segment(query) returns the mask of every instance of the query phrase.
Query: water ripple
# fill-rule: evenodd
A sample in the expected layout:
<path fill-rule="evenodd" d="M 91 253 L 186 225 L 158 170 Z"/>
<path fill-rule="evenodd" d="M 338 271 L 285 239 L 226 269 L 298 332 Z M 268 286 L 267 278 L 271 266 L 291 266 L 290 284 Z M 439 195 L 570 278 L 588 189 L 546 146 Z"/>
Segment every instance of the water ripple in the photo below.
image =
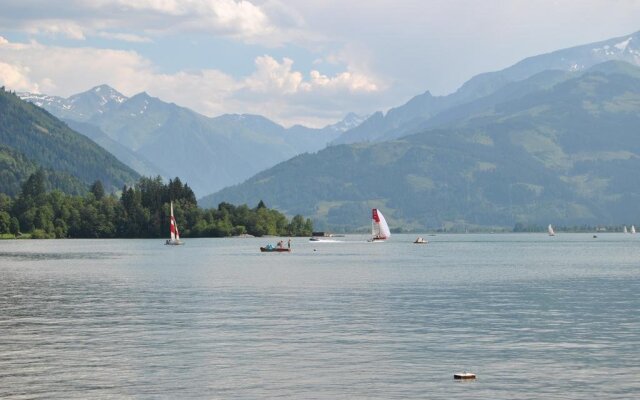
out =
<path fill-rule="evenodd" d="M 520 242 L 523 236 L 497 241 L 488 235 L 467 242 L 456 235 L 417 249 L 401 242 L 369 247 L 363 243 L 343 243 L 318 255 L 309 244 L 298 244 L 291 255 L 256 255 L 258 240 L 191 240 L 184 248 L 168 250 L 157 241 L 54 241 L 56 248 L 34 249 L 26 240 L 23 248 L 1 249 L 0 280 L 0 398 L 188 398 L 445 399 L 458 398 L 579 399 L 592 397 L 629 398 L 640 392 L 638 353 L 640 333 L 640 274 L 634 261 L 639 246 L 632 242 L 613 242 L 593 252 L 583 240 Z M 453 382 L 452 372 L 468 370 L 478 373 L 476 382 Z"/>

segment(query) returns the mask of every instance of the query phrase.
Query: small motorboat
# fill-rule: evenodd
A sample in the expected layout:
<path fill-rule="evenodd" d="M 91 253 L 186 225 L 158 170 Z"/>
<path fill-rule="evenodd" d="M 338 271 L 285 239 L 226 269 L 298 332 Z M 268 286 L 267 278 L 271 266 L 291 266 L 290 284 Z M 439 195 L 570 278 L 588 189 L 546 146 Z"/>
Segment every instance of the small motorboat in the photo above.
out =
<path fill-rule="evenodd" d="M 260 247 L 260 251 L 263 252 L 291 252 L 291 248 L 290 247 L 278 246 L 274 246 L 269 244 L 263 247 Z"/>
<path fill-rule="evenodd" d="M 421 237 L 419 237 L 412 243 L 417 244 L 427 244 L 428 242 L 428 241 Z"/>
<path fill-rule="evenodd" d="M 313 237 L 308 240 L 312 242 L 327 243 L 334 243 L 341 242 L 341 241 L 329 238 L 325 238 Z"/>

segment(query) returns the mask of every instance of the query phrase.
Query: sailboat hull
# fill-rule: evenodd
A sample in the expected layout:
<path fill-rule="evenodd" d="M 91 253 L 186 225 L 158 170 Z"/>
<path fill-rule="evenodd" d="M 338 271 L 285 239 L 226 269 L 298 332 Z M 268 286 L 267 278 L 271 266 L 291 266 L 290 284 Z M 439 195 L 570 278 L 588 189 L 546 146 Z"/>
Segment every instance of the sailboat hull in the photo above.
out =
<path fill-rule="evenodd" d="M 170 245 L 175 246 L 180 245 L 184 245 L 184 242 L 183 242 L 179 240 L 171 239 L 167 239 L 165 243 L 165 245 Z"/>

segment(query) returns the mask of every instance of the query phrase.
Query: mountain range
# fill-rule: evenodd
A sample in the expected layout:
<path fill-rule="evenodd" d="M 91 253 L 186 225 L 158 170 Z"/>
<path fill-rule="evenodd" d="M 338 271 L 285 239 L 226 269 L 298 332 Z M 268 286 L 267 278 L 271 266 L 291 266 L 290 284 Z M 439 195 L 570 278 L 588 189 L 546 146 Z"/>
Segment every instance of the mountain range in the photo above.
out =
<path fill-rule="evenodd" d="M 214 118 L 207 117 L 186 108 L 140 93 L 129 98 L 105 84 L 85 92 L 65 98 L 31 93 L 19 93 L 20 97 L 41 107 L 67 122 L 70 127 L 87 136 L 114 154 L 122 161 L 142 175 L 151 176 L 159 175 L 166 178 L 178 176 L 192 187 L 195 193 L 201 196 L 242 181 L 262 170 L 304 152 L 312 152 L 323 148 L 346 130 L 360 123 L 363 118 L 349 113 L 344 120 L 321 129 L 308 128 L 298 125 L 287 129 L 259 115 L 224 115 Z"/>
<path fill-rule="evenodd" d="M 370 207 L 381 207 L 392 226 L 410 229 L 451 229 L 464 230 L 478 226 L 511 227 L 515 224 L 590 224 L 621 223 L 640 218 L 637 205 L 640 195 L 639 180 L 635 172 L 640 165 L 640 56 L 638 46 L 640 34 L 564 50 L 529 58 L 504 70 L 474 77 L 451 96 L 439 97 L 423 94 L 384 115 L 375 114 L 356 128 L 346 132 L 328 148 L 317 153 L 301 155 L 258 174 L 242 184 L 227 188 L 200 201 L 205 206 L 224 201 L 252 204 L 260 200 L 287 212 L 313 216 L 315 227 L 336 230 L 366 229 Z"/>
<path fill-rule="evenodd" d="M 543 71 L 565 71 L 565 78 L 571 77 L 570 73 L 584 71 L 595 65 L 608 61 L 624 61 L 640 67 L 640 31 L 630 35 L 610 39 L 595 43 L 587 44 L 527 58 L 503 70 L 479 74 L 465 83 L 455 92 L 446 96 L 434 96 L 428 91 L 410 100 L 402 106 L 390 109 L 387 113 L 377 112 L 373 114 L 360 125 L 348 131 L 333 141 L 333 145 L 366 141 L 383 141 L 401 137 L 419 131 L 425 127 L 430 119 L 446 110 L 485 98 L 508 86 L 526 79 Z M 514 95 L 520 94 L 516 89 Z"/>
<path fill-rule="evenodd" d="M 40 165 L 87 184 L 92 167 L 76 165 L 72 168 L 54 162 L 59 151 L 66 161 L 69 150 L 55 142 L 42 149 L 38 140 L 23 147 L 19 131 L 40 132 L 47 138 L 51 126 L 71 132 L 67 124 L 118 156 L 121 160 L 146 175 L 178 176 L 201 194 L 227 187 L 200 200 L 200 206 L 215 207 L 221 202 L 257 204 L 260 200 L 291 215 L 300 214 L 312 217 L 317 228 L 344 231 L 368 228 L 370 207 L 382 208 L 392 228 L 462 230 L 492 227 L 504 228 L 518 224 L 607 224 L 630 223 L 639 218 L 640 178 L 634 173 L 640 165 L 640 33 L 528 58 L 510 67 L 474 77 L 449 96 L 432 96 L 428 91 L 385 113 L 377 112 L 362 122 L 353 114 L 340 123 L 317 130 L 300 126 L 285 128 L 259 115 L 224 115 L 213 119 L 142 93 L 129 98 L 104 85 L 65 99 L 24 93 L 19 95 L 65 120 L 67 126 L 36 107 L 23 109 L 25 116 L 39 111 L 48 122 L 28 122 L 15 130 L 16 115 L 7 120 L 14 138 L 3 138 L 0 162 L 20 166 L 22 172 Z M 137 175 L 128 168 L 129 176 L 112 165 L 106 169 L 115 176 L 102 176 L 114 187 Z M 75 149 L 84 163 L 87 150 L 95 158 L 107 160 L 92 149 Z M 77 136 L 69 137 L 70 142 L 77 143 Z M 63 176 L 59 181 L 72 182 Z"/>

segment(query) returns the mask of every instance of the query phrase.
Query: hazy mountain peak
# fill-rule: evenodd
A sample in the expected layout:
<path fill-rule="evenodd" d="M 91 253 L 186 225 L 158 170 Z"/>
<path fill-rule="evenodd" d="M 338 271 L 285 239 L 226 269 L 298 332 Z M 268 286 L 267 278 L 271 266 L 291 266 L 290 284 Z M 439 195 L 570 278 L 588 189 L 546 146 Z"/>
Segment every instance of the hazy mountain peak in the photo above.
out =
<path fill-rule="evenodd" d="M 333 124 L 328 125 L 326 128 L 337 132 L 344 132 L 348 130 L 352 129 L 359 125 L 367 119 L 370 115 L 359 115 L 350 111 L 343 119 Z"/>
<path fill-rule="evenodd" d="M 223 115 L 213 118 L 214 121 L 221 122 L 229 124 L 233 124 L 260 131 L 267 131 L 271 132 L 275 131 L 280 132 L 284 130 L 282 126 L 274 122 L 263 116 L 254 114 L 223 114 Z"/>
<path fill-rule="evenodd" d="M 135 99 L 137 100 L 141 100 L 156 99 L 148 94 L 146 91 L 145 91 L 138 93 L 131 97 L 131 100 Z"/>
<path fill-rule="evenodd" d="M 127 100 L 127 97 L 116 90 L 107 85 L 99 85 L 87 91 L 76 94 L 66 98 L 55 96 L 50 96 L 41 94 L 23 93 L 18 94 L 21 99 L 34 103 L 38 106 L 46 109 L 53 114 L 61 118 L 73 119 L 79 121 L 87 121 L 96 115 L 104 113 L 118 106 Z"/>
<path fill-rule="evenodd" d="M 87 92 L 95 92 L 97 93 L 102 92 L 112 93 L 114 92 L 122 96 L 117 90 L 107 84 L 103 84 L 94 87 Z"/>
<path fill-rule="evenodd" d="M 76 102 L 81 101 L 92 98 L 98 100 L 100 104 L 104 105 L 110 103 L 115 103 L 119 104 L 127 100 L 127 97 L 122 94 L 115 89 L 105 84 L 94 87 L 87 91 L 70 96 L 68 100 L 72 102 Z"/>

